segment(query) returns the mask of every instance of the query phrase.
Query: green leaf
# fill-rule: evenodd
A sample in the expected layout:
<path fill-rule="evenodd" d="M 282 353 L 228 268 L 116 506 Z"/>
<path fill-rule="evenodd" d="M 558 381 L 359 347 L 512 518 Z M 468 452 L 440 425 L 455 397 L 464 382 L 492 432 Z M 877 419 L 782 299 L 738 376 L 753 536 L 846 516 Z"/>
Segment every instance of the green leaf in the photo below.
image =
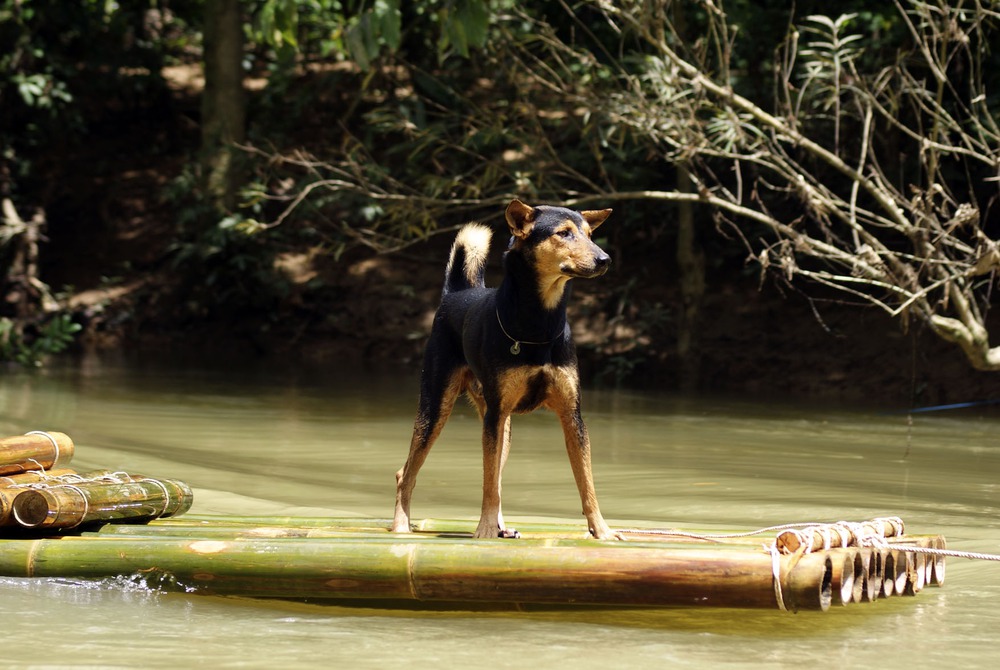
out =
<path fill-rule="evenodd" d="M 347 28 L 344 36 L 345 44 L 352 58 L 362 70 L 368 70 L 370 66 L 371 62 L 367 47 L 364 33 L 365 27 L 363 19 L 354 23 Z"/>
<path fill-rule="evenodd" d="M 402 18 L 398 0 L 376 0 L 372 11 L 381 38 L 390 51 L 394 51 L 398 49 L 401 43 L 401 22 Z"/>

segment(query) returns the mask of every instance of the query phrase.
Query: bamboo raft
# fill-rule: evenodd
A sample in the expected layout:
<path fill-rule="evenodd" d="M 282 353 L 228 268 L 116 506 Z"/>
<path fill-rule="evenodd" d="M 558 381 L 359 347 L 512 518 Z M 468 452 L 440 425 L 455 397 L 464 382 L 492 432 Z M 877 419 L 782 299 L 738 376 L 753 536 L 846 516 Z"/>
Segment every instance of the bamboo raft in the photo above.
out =
<path fill-rule="evenodd" d="M 190 592 L 272 598 L 364 600 L 371 603 L 433 602 L 473 604 L 512 603 L 659 607 L 694 606 L 813 610 L 920 593 L 926 586 L 944 583 L 945 559 L 932 553 L 946 546 L 940 535 L 906 535 L 900 519 L 776 529 L 756 533 L 725 536 L 642 528 L 620 530 L 622 541 L 589 540 L 580 524 L 520 523 L 520 540 L 476 540 L 471 537 L 476 521 L 423 520 L 408 534 L 391 534 L 389 519 L 281 517 L 233 517 L 184 514 L 191 505 L 190 489 L 180 482 L 131 476 L 118 482 L 103 481 L 104 474 L 67 486 L 59 469 L 23 471 L 0 478 L 0 510 L 11 510 L 0 524 L 0 562 L 0 575 L 20 577 L 140 578 L 151 584 L 173 583 Z M 117 510 L 111 490 L 117 486 L 123 497 Z M 49 453 L 49 469 L 66 461 Z M 0 468 L 7 462 L 0 439 Z M 84 493 L 64 493 L 76 487 Z"/>

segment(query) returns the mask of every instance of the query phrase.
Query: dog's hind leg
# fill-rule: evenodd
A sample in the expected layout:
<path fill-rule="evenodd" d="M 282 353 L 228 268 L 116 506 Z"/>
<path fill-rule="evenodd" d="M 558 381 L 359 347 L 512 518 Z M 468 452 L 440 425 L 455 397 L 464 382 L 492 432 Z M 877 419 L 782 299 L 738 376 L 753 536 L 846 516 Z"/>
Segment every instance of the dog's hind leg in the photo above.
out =
<path fill-rule="evenodd" d="M 509 453 L 511 442 L 511 416 L 508 415 L 504 425 L 498 478 L 497 515 L 498 534 L 502 537 L 519 537 L 517 531 L 512 529 L 509 533 L 506 527 L 502 511 L 502 477 Z"/>
<path fill-rule="evenodd" d="M 435 369 L 431 366 L 425 369 L 426 378 L 422 380 L 420 398 L 408 455 L 403 467 L 396 473 L 396 498 L 392 532 L 410 532 L 410 502 L 417 475 L 435 441 L 449 417 L 457 398 L 465 388 L 468 374 L 465 368 L 455 367 L 446 375 L 429 374 Z"/>

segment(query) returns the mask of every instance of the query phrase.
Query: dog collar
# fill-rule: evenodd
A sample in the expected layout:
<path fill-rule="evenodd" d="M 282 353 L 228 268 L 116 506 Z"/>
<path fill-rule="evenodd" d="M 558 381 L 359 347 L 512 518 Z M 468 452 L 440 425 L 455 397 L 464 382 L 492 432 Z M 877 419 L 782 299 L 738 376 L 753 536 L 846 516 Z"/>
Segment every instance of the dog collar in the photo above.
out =
<path fill-rule="evenodd" d="M 513 337 L 506 331 L 500 318 L 498 307 L 495 311 L 497 320 L 501 330 L 505 336 L 513 342 L 513 343 L 509 350 L 512 355 L 519 355 L 521 348 L 521 344 L 534 345 L 544 345 L 549 344 L 554 341 L 555 338 L 545 341 L 540 342 L 534 341 L 519 340 Z"/>

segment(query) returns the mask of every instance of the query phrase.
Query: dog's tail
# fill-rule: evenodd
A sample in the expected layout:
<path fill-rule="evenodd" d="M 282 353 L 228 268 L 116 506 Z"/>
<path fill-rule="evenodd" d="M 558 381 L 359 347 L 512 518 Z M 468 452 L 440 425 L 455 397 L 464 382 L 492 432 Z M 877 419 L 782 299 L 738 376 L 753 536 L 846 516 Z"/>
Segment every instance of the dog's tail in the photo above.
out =
<path fill-rule="evenodd" d="M 489 228 L 481 224 L 471 223 L 460 229 L 451 250 L 446 270 L 443 295 L 453 292 L 473 288 L 481 288 L 485 286 L 485 267 L 492 234 Z"/>

